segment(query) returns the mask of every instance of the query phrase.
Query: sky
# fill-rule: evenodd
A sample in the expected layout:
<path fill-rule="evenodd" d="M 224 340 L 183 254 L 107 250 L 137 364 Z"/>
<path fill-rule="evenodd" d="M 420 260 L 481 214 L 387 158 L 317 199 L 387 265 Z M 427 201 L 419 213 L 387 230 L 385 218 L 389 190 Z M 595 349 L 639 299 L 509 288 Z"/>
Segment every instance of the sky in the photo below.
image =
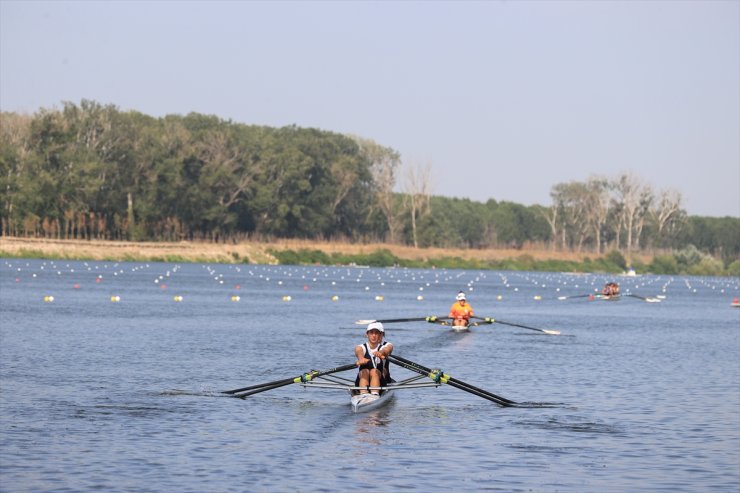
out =
<path fill-rule="evenodd" d="M 658 192 L 671 189 L 680 192 L 689 215 L 740 217 L 740 0 L 572 1 L 208 1 L 70 1 L 0 0 L 0 111 L 31 113 L 86 99 L 155 116 L 196 112 L 251 125 L 308 127 L 364 137 L 399 152 L 405 166 L 430 167 L 432 194 L 483 201 L 491 200 L 550 206 L 553 185 L 630 173 Z"/>

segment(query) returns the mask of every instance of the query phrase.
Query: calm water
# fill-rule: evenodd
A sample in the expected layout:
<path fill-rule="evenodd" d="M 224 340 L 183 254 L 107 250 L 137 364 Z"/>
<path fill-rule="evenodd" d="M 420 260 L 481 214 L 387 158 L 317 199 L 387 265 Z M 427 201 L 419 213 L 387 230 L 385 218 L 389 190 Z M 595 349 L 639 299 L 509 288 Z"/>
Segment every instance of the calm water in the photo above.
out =
<path fill-rule="evenodd" d="M 656 276 L 621 278 L 622 288 L 640 296 L 665 296 L 661 303 L 647 303 L 632 297 L 613 302 L 557 297 L 588 294 L 608 280 L 603 276 L 504 272 L 5 260 L 0 259 L 0 491 L 234 491 L 594 491 L 738 492 L 740 482 L 740 310 L 729 305 L 740 292 L 740 279 Z M 561 330 L 560 337 L 499 324 L 478 327 L 459 335 L 425 322 L 388 325 L 387 338 L 396 345 L 396 353 L 518 402 L 549 403 L 552 407 L 503 408 L 453 387 L 399 391 L 389 406 L 367 414 L 352 414 L 345 393 L 288 386 L 242 400 L 221 396 L 218 391 L 300 375 L 312 369 L 326 369 L 354 362 L 353 347 L 365 337 L 357 319 L 445 315 L 458 289 L 465 289 L 477 314 L 532 327 Z M 396 366 L 394 377 L 411 376 Z"/>

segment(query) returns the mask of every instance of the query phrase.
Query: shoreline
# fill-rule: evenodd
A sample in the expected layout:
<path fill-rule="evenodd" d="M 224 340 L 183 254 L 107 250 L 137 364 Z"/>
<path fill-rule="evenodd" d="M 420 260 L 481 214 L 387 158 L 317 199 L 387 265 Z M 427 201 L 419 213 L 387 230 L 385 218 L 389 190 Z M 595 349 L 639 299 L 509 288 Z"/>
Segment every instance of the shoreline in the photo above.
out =
<path fill-rule="evenodd" d="M 587 258 L 599 258 L 592 254 L 533 249 L 458 249 L 424 248 L 379 243 L 359 244 L 302 240 L 279 240 L 268 243 L 248 241 L 232 244 L 219 244 L 203 242 L 141 242 L 98 240 L 77 240 L 0 237 L 0 256 L 22 257 L 26 255 L 35 258 L 44 257 L 73 260 L 142 261 L 179 261 L 184 262 L 278 264 L 277 259 L 269 251 L 299 250 L 304 249 L 321 251 L 327 254 L 337 253 L 358 255 L 370 254 L 379 250 L 387 250 L 397 257 L 406 260 L 431 261 L 444 258 L 457 257 L 467 260 L 507 260 L 527 256 L 537 260 L 559 260 L 580 262 Z M 650 260 L 646 254 L 634 257 L 640 260 Z"/>

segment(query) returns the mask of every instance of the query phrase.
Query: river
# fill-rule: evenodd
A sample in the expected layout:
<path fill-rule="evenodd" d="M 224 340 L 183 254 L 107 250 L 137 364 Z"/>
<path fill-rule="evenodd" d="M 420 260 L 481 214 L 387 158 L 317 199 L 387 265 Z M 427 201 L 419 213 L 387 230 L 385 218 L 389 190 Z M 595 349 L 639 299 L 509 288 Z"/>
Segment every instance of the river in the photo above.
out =
<path fill-rule="evenodd" d="M 684 276 L 618 276 L 427 269 L 97 262 L 0 259 L 0 491 L 89 492 L 317 492 L 354 491 L 737 492 L 740 487 L 740 309 L 729 306 L 740 293 L 740 279 Z M 354 362 L 353 347 L 364 340 L 364 327 L 353 323 L 359 319 L 385 319 L 445 315 L 459 290 L 464 290 L 477 315 L 507 322 L 478 325 L 465 334 L 426 321 L 386 324 L 386 338 L 395 344 L 395 353 L 527 406 L 507 409 L 451 386 L 399 391 L 385 408 L 354 415 L 344 392 L 287 386 L 238 400 L 220 391 L 281 379 Z M 621 283 L 622 292 L 660 301 L 651 303 L 629 295 L 614 303 L 586 298 L 610 279 Z M 395 378 L 408 376 L 407 370 L 393 367 Z M 561 331 L 561 335 L 545 335 L 536 328 Z"/>

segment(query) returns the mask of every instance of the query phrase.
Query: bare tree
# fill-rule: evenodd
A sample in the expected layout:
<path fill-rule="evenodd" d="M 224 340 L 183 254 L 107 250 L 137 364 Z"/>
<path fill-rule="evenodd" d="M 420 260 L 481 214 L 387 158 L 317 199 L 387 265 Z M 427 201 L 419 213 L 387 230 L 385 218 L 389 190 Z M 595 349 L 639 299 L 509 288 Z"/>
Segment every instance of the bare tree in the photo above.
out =
<path fill-rule="evenodd" d="M 414 247 L 418 249 L 417 220 L 431 213 L 431 164 L 410 163 L 406 168 L 404 187 L 404 200 L 406 208 L 410 215 L 412 230 L 412 236 Z"/>
<path fill-rule="evenodd" d="M 585 184 L 578 182 L 572 182 L 568 183 L 561 183 L 552 187 L 551 192 L 555 207 L 562 211 L 562 228 L 561 232 L 562 246 L 564 250 L 568 248 L 568 240 L 570 237 L 570 245 L 576 244 L 576 251 L 581 251 L 589 230 L 587 220 L 587 207 L 586 202 L 587 190 Z"/>
<path fill-rule="evenodd" d="M 602 230 L 607 220 L 610 208 L 609 191 L 609 182 L 606 178 L 590 177 L 585 186 L 585 194 L 584 215 L 589 226 L 592 231 L 596 254 L 601 254 L 601 246 L 602 242 L 601 235 Z"/>
<path fill-rule="evenodd" d="M 619 176 L 614 184 L 614 189 L 616 193 L 616 199 L 620 206 L 620 220 L 622 228 L 626 231 L 627 237 L 626 243 L 627 251 L 627 261 L 631 262 L 631 253 L 633 248 L 639 248 L 639 238 L 643 228 L 646 214 L 653 199 L 653 193 L 651 187 L 632 173 L 624 173 Z"/>
<path fill-rule="evenodd" d="M 678 226 L 683 220 L 686 214 L 681 207 L 682 197 L 681 193 L 673 189 L 665 189 L 660 192 L 657 199 L 649 210 L 649 214 L 655 225 L 657 239 L 659 243 L 663 240 L 668 230 L 675 229 L 671 226 Z"/>
<path fill-rule="evenodd" d="M 561 220 L 560 208 L 557 203 L 553 203 L 549 208 L 543 208 L 541 211 L 542 215 L 545 219 L 550 227 L 551 233 L 551 242 L 550 240 L 551 249 L 555 249 L 558 241 L 558 233 Z M 552 202 L 555 202 L 554 197 Z"/>
<path fill-rule="evenodd" d="M 375 202 L 385 217 L 388 230 L 388 239 L 389 243 L 395 243 L 400 227 L 399 213 L 393 191 L 396 181 L 396 171 L 400 164 L 400 155 L 395 151 L 389 148 L 383 147 L 371 140 L 353 136 L 361 151 L 371 163 L 371 168 L 375 190 Z"/>

